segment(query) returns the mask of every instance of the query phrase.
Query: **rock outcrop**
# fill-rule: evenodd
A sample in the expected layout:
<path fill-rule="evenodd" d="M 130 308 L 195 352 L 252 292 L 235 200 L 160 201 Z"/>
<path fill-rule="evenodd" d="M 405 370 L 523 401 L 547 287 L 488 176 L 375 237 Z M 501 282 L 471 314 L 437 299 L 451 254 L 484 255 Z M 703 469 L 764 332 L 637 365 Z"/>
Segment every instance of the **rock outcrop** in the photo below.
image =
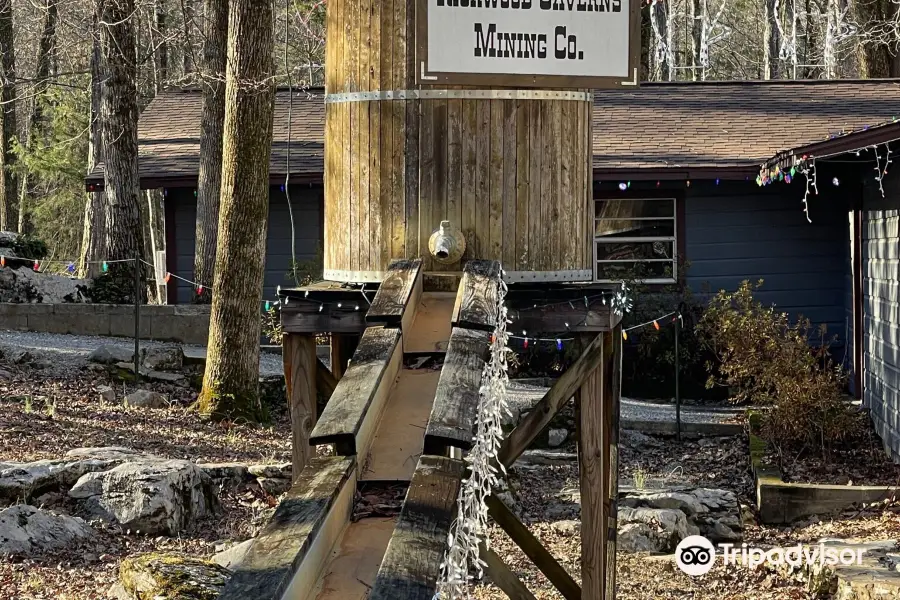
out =
<path fill-rule="evenodd" d="M 33 555 L 41 552 L 57 550 L 71 546 L 80 541 L 90 538 L 94 532 L 81 519 L 59 514 L 27 505 L 16 505 L 0 511 L 0 554 Z"/>

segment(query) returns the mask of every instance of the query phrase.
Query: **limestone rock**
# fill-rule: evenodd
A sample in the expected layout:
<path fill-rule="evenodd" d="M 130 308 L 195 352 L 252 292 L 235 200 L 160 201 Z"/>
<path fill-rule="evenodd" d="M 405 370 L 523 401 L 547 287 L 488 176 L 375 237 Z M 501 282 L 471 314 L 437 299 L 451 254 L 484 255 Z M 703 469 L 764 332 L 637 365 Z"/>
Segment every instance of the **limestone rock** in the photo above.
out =
<path fill-rule="evenodd" d="M 167 600 L 214 600 L 218 598 L 231 574 L 229 570 L 215 563 L 186 555 L 174 553 L 151 553 L 127 558 L 120 565 L 120 584 L 125 593 L 137 600 L 146 600 L 160 598 Z"/>
<path fill-rule="evenodd" d="M 89 538 L 93 533 L 83 520 L 26 505 L 16 505 L 0 511 L 0 554 L 6 553 L 24 555 L 29 555 L 44 551 L 56 550 L 71 546 L 79 541 Z"/>
<path fill-rule="evenodd" d="M 123 448 L 84 448 L 73 450 L 67 453 L 65 458 L 59 459 L 32 461 L 28 463 L 0 463 L 0 500 L 11 501 L 23 500 L 28 501 L 33 497 L 49 491 L 66 490 L 76 483 L 84 474 L 109 469 L 134 456 L 134 452 Z"/>
<path fill-rule="evenodd" d="M 558 534 L 569 537 L 576 535 L 581 531 L 581 522 L 576 520 L 564 520 L 562 521 L 558 521 L 551 523 L 551 529 Z"/>
<path fill-rule="evenodd" d="M 137 408 L 154 408 L 152 409 L 166 408 L 168 404 L 166 397 L 157 392 L 146 390 L 138 390 L 125 397 L 125 405 Z"/>
<path fill-rule="evenodd" d="M 568 431 L 565 429 L 550 429 L 548 436 L 548 443 L 550 447 L 557 447 L 561 445 L 565 442 L 568 437 Z"/>
<path fill-rule="evenodd" d="M 250 465 L 247 470 L 250 474 L 256 477 L 292 479 L 292 463 L 282 463 L 280 464 L 272 464 Z"/>
<path fill-rule="evenodd" d="M 647 435 L 635 430 L 628 430 L 624 429 L 620 431 L 619 446 L 636 450 L 643 448 L 653 448 L 661 446 L 660 440 Z"/>
<path fill-rule="evenodd" d="M 257 481 L 262 489 L 271 496 L 276 497 L 287 492 L 291 486 L 291 479 L 259 477 L 258 476 Z"/>
<path fill-rule="evenodd" d="M 88 357 L 88 362 L 111 365 L 120 362 L 128 362 L 133 361 L 133 351 L 125 349 L 121 347 L 113 345 L 104 345 L 93 351 Z"/>
<path fill-rule="evenodd" d="M 34 359 L 33 355 L 28 351 L 21 348 L 7 348 L 2 352 L 7 361 L 13 364 L 22 365 L 31 363 Z"/>
<path fill-rule="evenodd" d="M 159 347 L 152 347 L 147 349 L 143 361 L 143 366 L 152 371 L 176 371 L 182 369 L 183 365 L 184 355 L 180 346 L 161 346 Z"/>
<path fill-rule="evenodd" d="M 214 483 L 223 487 L 235 487 L 249 480 L 248 468 L 245 464 L 237 463 L 198 463 L 198 466 L 212 479 Z"/>
<path fill-rule="evenodd" d="M 116 402 L 116 394 L 114 389 L 110 386 L 99 386 L 97 390 L 101 404 L 112 404 Z"/>
<path fill-rule="evenodd" d="M 618 517 L 619 528 L 618 539 L 618 548 L 624 552 L 659 552 L 666 553 L 673 552 L 680 541 L 687 536 L 687 520 L 683 511 L 671 509 L 620 507 Z"/>
<path fill-rule="evenodd" d="M 714 543 L 733 542 L 742 540 L 743 530 L 740 509 L 735 492 L 720 489 L 683 487 L 666 490 L 631 490 L 620 493 L 619 507 L 669 509 L 681 511 L 686 517 L 690 534 L 698 532 Z"/>
<path fill-rule="evenodd" d="M 124 463 L 107 471 L 83 475 L 69 492 L 70 497 L 83 501 L 87 510 L 103 519 L 120 524 L 124 528 L 151 534 L 163 534 L 175 535 L 193 524 L 197 519 L 214 514 L 218 506 L 211 479 L 202 469 L 192 462 L 183 460 L 167 460 L 144 457 L 131 462 Z"/>
<path fill-rule="evenodd" d="M 213 562 L 227 569 L 234 571 L 238 565 L 242 562 L 254 540 L 250 539 L 235 545 L 225 550 L 214 555 L 212 559 Z"/>
<path fill-rule="evenodd" d="M 31 268 L 21 268 L 14 264 L 9 264 L 8 268 L 0 269 L 0 302 L 25 303 L 65 303 L 89 301 L 89 289 L 92 281 L 85 279 L 78 279 L 47 272 L 38 273 Z M 4 254 L 9 259 L 11 254 Z"/>

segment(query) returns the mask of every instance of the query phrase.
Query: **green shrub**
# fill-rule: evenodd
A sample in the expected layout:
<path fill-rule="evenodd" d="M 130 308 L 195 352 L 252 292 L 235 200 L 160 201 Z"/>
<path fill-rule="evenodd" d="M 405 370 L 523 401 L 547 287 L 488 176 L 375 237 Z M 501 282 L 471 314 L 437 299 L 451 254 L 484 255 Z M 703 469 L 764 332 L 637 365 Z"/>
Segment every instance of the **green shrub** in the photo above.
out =
<path fill-rule="evenodd" d="M 715 372 L 708 378 L 707 387 L 721 386 L 728 389 L 733 400 L 751 402 L 772 407 L 762 416 L 761 435 L 782 453 L 789 450 L 816 448 L 825 455 L 830 447 L 850 443 L 861 434 L 863 421 L 861 413 L 845 401 L 843 391 L 847 376 L 843 368 L 832 361 L 829 351 L 833 339 L 827 339 L 824 326 L 813 330 L 809 320 L 801 317 L 792 323 L 787 315 L 763 305 L 752 297 L 762 284 L 744 281 L 734 293 L 720 292 L 713 298 L 698 325 L 697 333 L 716 358 Z M 811 332 L 815 332 L 816 338 L 810 341 Z"/>

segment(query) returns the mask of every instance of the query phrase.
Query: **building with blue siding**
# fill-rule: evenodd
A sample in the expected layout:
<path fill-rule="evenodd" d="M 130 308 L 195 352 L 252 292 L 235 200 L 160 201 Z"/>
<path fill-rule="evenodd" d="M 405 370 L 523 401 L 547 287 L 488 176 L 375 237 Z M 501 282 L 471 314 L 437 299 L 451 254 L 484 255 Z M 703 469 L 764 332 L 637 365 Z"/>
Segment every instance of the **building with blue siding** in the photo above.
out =
<path fill-rule="evenodd" d="M 680 283 L 701 294 L 736 288 L 742 280 L 764 280 L 759 299 L 793 315 L 803 315 L 839 337 L 834 352 L 853 373 L 853 391 L 863 398 L 892 454 L 900 458 L 900 248 L 900 175 L 889 172 L 883 177 L 884 197 L 874 177 L 877 152 L 884 169 L 892 141 L 900 138 L 900 123 L 890 123 L 900 112 L 900 82 L 891 79 L 865 81 L 786 81 L 666 83 L 595 92 L 593 125 L 595 282 L 614 280 L 617 273 L 638 267 L 649 283 Z M 264 295 L 274 298 L 276 286 L 285 284 L 291 261 L 314 261 L 322 240 L 324 93 L 321 89 L 293 95 L 283 90 L 277 93 L 272 161 L 268 248 Z M 198 166 L 201 96 L 197 90 L 164 91 L 147 108 L 139 121 L 141 187 L 166 189 L 166 269 L 191 280 L 194 246 L 195 190 Z M 169 302 L 190 302 L 192 286 L 176 280 L 169 290 Z M 804 156 L 815 161 L 815 177 L 785 176 Z M 756 177 L 782 169 L 770 185 L 758 185 Z M 88 186 L 102 186 L 102 167 L 87 177 Z"/>

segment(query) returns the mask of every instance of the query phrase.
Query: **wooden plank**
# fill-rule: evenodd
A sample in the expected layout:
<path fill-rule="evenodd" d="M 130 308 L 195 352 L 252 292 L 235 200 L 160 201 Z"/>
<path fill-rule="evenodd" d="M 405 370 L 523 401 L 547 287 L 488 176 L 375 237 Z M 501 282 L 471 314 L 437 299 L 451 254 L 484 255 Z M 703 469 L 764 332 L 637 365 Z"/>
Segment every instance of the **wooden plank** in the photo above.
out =
<path fill-rule="evenodd" d="M 492 495 L 487 498 L 487 506 L 490 515 L 494 520 L 524 552 L 562 595 L 567 600 L 582 600 L 582 593 L 577 583 L 521 521 L 511 511 L 500 499 Z"/>
<path fill-rule="evenodd" d="M 529 101 L 529 108 L 530 114 L 529 121 L 530 125 L 528 143 L 530 154 L 528 201 L 528 250 L 529 254 L 528 269 L 537 270 L 542 250 L 541 241 L 543 237 L 545 224 L 542 220 L 541 208 L 542 162 L 542 137 L 541 102 L 535 101 Z"/>
<path fill-rule="evenodd" d="M 477 145 L 478 137 L 476 105 L 475 100 L 462 100 L 462 123 L 461 127 L 462 149 L 462 159 L 460 191 L 460 203 L 461 207 L 460 228 L 466 238 L 467 248 L 463 259 L 476 257 L 477 245 L 476 223 L 477 205 L 476 187 Z"/>
<path fill-rule="evenodd" d="M 338 536 L 349 518 L 355 487 L 356 460 L 352 457 L 319 457 L 311 460 L 276 509 L 275 513 L 251 545 L 246 556 L 227 583 L 218 600 L 281 600 L 292 581 L 306 581 L 306 585 L 316 580 Z"/>
<path fill-rule="evenodd" d="M 433 165 L 434 193 L 430 198 L 432 206 L 430 221 L 422 222 L 424 226 L 420 233 L 422 237 L 422 242 L 426 244 L 432 233 L 438 229 L 441 220 L 446 219 L 448 206 L 448 179 L 449 175 L 448 152 L 448 101 L 444 99 L 433 100 Z M 432 259 L 430 252 L 425 254 L 427 271 L 444 270 L 444 267 Z M 430 196 L 424 196 L 426 205 Z"/>
<path fill-rule="evenodd" d="M 511 268 L 516 262 L 516 250 L 517 222 L 516 209 L 517 187 L 516 183 L 517 145 L 517 116 L 515 100 L 503 100 L 503 189 L 502 193 L 503 221 L 503 243 L 502 254 L 497 258 Z"/>
<path fill-rule="evenodd" d="M 453 328 L 434 399 L 434 403 L 425 433 L 425 454 L 446 455 L 450 447 L 468 450 L 473 445 L 480 388 L 485 364 L 489 354 L 491 334 L 487 331 Z"/>
<path fill-rule="evenodd" d="M 337 303 L 321 303 L 321 311 L 316 303 L 296 301 L 282 307 L 281 316 L 282 327 L 285 333 L 361 333 L 366 327 L 364 310 L 348 310 L 349 303 L 338 309 Z M 357 306 L 356 302 L 351 306 Z"/>
<path fill-rule="evenodd" d="M 558 201 L 563 209 L 558 216 L 560 231 L 560 247 L 557 259 L 561 268 L 566 269 L 572 269 L 575 265 L 574 249 L 579 244 L 577 235 L 576 210 L 567 210 L 566 207 L 579 207 L 580 203 L 576 202 L 573 195 L 574 188 L 573 174 L 572 170 L 577 160 L 575 156 L 575 140 L 576 134 L 573 122 L 576 118 L 577 103 L 571 102 L 561 102 L 559 106 L 561 124 L 560 143 L 560 159 L 559 184 L 560 195 Z"/>
<path fill-rule="evenodd" d="M 422 287 L 422 259 L 396 259 L 391 262 L 366 315 L 366 322 L 371 323 L 379 323 L 392 326 L 404 325 L 401 329 L 407 329 L 414 317 Z"/>
<path fill-rule="evenodd" d="M 360 270 L 359 263 L 359 221 L 360 167 L 360 122 L 361 102 L 348 103 L 350 115 L 350 137 L 349 142 L 350 152 L 349 223 L 348 231 L 349 235 L 348 245 L 350 249 L 350 255 L 349 270 L 354 271 Z M 347 52 L 350 83 L 348 90 L 352 92 L 360 91 L 359 68 L 361 32 L 359 27 L 360 19 L 360 7 L 359 2 L 350 2 L 345 5 L 349 21 L 349 45 Z"/>
<path fill-rule="evenodd" d="M 553 148 L 551 123 L 553 108 L 552 102 L 543 100 L 540 104 L 541 117 L 541 174 L 540 221 L 541 225 L 540 234 L 540 249 L 535 270 L 548 270 L 552 262 L 552 231 L 553 207 L 555 199 L 552 181 L 553 158 L 552 154 Z"/>
<path fill-rule="evenodd" d="M 338 381 L 342 378 L 347 365 L 344 347 L 345 339 L 343 335 L 339 334 L 332 334 L 330 338 L 330 354 L 331 372 L 335 380 Z"/>
<path fill-rule="evenodd" d="M 396 524 L 396 517 L 391 518 L 366 518 L 350 522 L 344 532 L 320 578 L 320 586 L 314 586 L 315 600 L 364 600 L 373 584 Z M 286 596 L 285 600 L 295 600 L 294 596 Z"/>
<path fill-rule="evenodd" d="M 516 186 L 515 191 L 516 217 L 514 261 L 507 267 L 512 270 L 529 270 L 530 259 L 529 252 L 529 234 L 528 197 L 530 182 L 530 167 L 531 159 L 529 151 L 529 130 L 530 102 L 526 100 L 519 100 L 516 115 Z"/>
<path fill-rule="evenodd" d="M 619 323 L 610 333 L 606 334 L 605 357 L 602 388 L 603 394 L 602 406 L 604 409 L 603 420 L 606 437 L 604 441 L 606 446 L 605 455 L 607 459 L 605 473 L 608 483 L 608 494 L 604 504 L 605 512 L 603 516 L 606 525 L 605 548 L 606 571 L 605 576 L 605 599 L 612 600 L 616 597 L 616 563 L 618 482 L 619 471 L 618 458 L 618 451 L 620 424 L 621 376 L 622 362 L 622 328 Z"/>
<path fill-rule="evenodd" d="M 490 179 L 489 202 L 490 219 L 489 228 L 489 245 L 487 253 L 479 257 L 485 259 L 502 260 L 503 234 L 504 221 L 503 216 L 503 181 L 503 158 L 504 147 L 503 143 L 504 127 L 504 100 L 490 100 Z"/>
<path fill-rule="evenodd" d="M 370 112 L 373 104 L 379 103 L 361 102 L 359 108 L 359 147 L 356 156 L 359 163 L 359 174 L 360 180 L 358 202 L 358 211 L 359 225 L 353 230 L 359 241 L 359 261 L 357 269 L 363 271 L 373 270 L 370 260 L 370 242 L 372 235 L 369 218 L 371 201 L 370 190 L 370 158 L 373 152 L 370 142 Z M 359 89 L 369 91 L 371 61 L 373 57 L 371 50 L 371 10 L 372 0 L 357 0 L 359 5 L 359 23 L 360 33 L 358 73 Z"/>
<path fill-rule="evenodd" d="M 334 443 L 339 454 L 347 455 L 358 454 L 365 456 L 370 446 L 387 397 L 399 369 L 402 355 L 399 330 L 377 326 L 366 329 L 354 354 L 349 367 L 338 384 L 310 437 L 310 444 L 315 445 Z"/>
<path fill-rule="evenodd" d="M 465 466 L 461 460 L 431 456 L 422 456 L 417 465 L 399 519 L 368 600 L 433 600 L 447 543 L 449 529 L 456 516 L 456 502 Z"/>
<path fill-rule="evenodd" d="M 602 388 L 603 364 L 589 373 L 579 390 L 579 462 L 581 501 L 581 552 L 582 600 L 602 599 L 604 595 L 606 524 L 603 517 L 605 500 L 608 495 L 608 480 L 604 471 L 605 456 L 608 452 L 605 441 L 602 404 L 604 400 Z"/>
<path fill-rule="evenodd" d="M 564 404 L 570 400 L 588 375 L 599 366 L 603 358 L 604 334 L 599 334 L 588 346 L 575 363 L 560 376 L 549 390 L 504 441 L 498 454 L 499 461 L 507 467 L 511 466 L 515 461 L 543 430 Z"/>
<path fill-rule="evenodd" d="M 465 265 L 462 279 L 458 291 L 452 318 L 452 326 L 493 331 L 496 327 L 498 312 L 498 301 L 500 274 L 500 265 L 497 261 L 477 260 L 470 260 Z"/>
<path fill-rule="evenodd" d="M 381 116 L 382 108 L 389 103 L 375 102 L 369 107 L 369 144 L 368 148 L 369 166 L 369 225 L 371 233 L 369 243 L 369 270 L 380 271 L 386 267 L 387 261 L 383 259 L 384 250 L 389 244 L 389 239 L 383 235 L 381 192 Z M 381 4 L 379 0 L 369 0 L 370 24 L 370 62 L 368 90 L 381 90 L 380 84 L 380 74 L 382 59 L 380 55 L 381 33 Z"/>
<path fill-rule="evenodd" d="M 315 335 L 291 333 L 283 336 L 283 362 L 286 386 L 286 391 L 292 431 L 292 471 L 297 478 L 312 455 L 310 444 L 310 435 L 316 420 L 316 383 L 317 379 L 316 370 L 317 359 Z"/>
<path fill-rule="evenodd" d="M 479 549 L 479 556 L 486 564 L 486 571 L 492 582 L 506 594 L 510 600 L 536 600 L 536 598 L 502 560 L 497 554 L 488 548 L 482 543 Z"/>
<path fill-rule="evenodd" d="M 562 234 L 562 224 L 560 220 L 560 208 L 564 200 L 561 195 L 561 167 L 562 163 L 560 154 L 561 150 L 561 105 L 565 101 L 548 101 L 550 117 L 550 135 L 549 154 L 547 158 L 550 162 L 550 220 L 549 224 L 550 238 L 549 253 L 546 257 L 547 262 L 543 270 L 553 271 L 561 269 L 562 261 L 562 245 L 565 238 Z"/>
<path fill-rule="evenodd" d="M 453 226 L 462 229 L 462 200 L 461 193 L 463 164 L 462 143 L 462 99 L 449 99 L 448 104 L 448 112 L 447 125 L 448 129 L 447 140 L 448 149 L 447 158 L 448 164 L 446 214 L 446 219 L 451 221 Z M 456 271 L 459 267 L 451 267 Z"/>
<path fill-rule="evenodd" d="M 431 100 L 420 100 L 418 103 L 421 116 L 420 127 L 420 167 L 418 175 L 419 183 L 419 207 L 418 236 L 420 247 L 420 254 L 426 257 L 423 264 L 426 271 L 431 271 L 432 260 L 427 250 L 427 245 L 435 217 L 433 210 L 437 205 L 435 198 L 436 193 L 435 182 L 436 161 L 434 140 L 435 136 L 435 102 Z"/>
<path fill-rule="evenodd" d="M 490 194 L 491 140 L 490 118 L 491 100 L 476 100 L 477 139 L 476 154 L 476 235 L 477 246 L 471 256 L 484 259 L 490 257 Z"/>

